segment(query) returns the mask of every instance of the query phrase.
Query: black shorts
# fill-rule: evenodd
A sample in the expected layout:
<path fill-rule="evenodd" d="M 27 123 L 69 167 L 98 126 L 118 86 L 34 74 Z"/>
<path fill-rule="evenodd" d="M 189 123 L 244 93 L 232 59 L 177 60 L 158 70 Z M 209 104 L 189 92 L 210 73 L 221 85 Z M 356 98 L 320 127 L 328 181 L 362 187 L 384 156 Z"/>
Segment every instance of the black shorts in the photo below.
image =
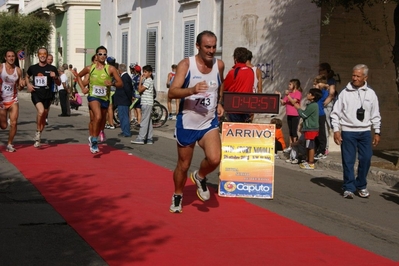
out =
<path fill-rule="evenodd" d="M 44 99 L 40 97 L 35 93 L 31 93 L 31 97 L 32 103 L 36 106 L 37 103 L 41 102 L 43 104 L 44 108 L 45 109 L 49 109 L 50 105 L 51 105 L 52 99 L 50 98 L 44 98 Z"/>

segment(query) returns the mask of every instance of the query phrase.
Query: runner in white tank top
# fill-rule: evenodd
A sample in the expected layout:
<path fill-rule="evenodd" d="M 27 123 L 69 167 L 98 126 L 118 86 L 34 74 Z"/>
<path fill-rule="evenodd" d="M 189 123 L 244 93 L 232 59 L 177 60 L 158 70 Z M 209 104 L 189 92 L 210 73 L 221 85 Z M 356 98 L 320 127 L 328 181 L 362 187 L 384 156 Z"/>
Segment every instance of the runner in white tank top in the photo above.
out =
<path fill-rule="evenodd" d="M 15 65 L 16 55 L 14 51 L 8 50 L 5 54 L 5 61 L 7 62 L 0 65 L 0 125 L 1 129 L 6 129 L 8 125 L 8 116 L 10 126 L 9 135 L 7 144 L 6 151 L 11 152 L 15 152 L 16 150 L 12 144 L 14 138 L 16 134 L 17 128 L 17 122 L 19 111 L 19 106 L 17 97 L 18 93 L 18 88 L 21 89 L 25 86 L 24 81 L 21 79 L 22 73 L 21 69 Z"/>
<path fill-rule="evenodd" d="M 176 127 L 179 128 L 199 130 L 207 129 L 212 125 L 217 125 L 218 123 L 217 115 L 216 111 L 218 98 L 218 88 L 220 87 L 221 83 L 217 61 L 217 59 L 213 58 L 213 66 L 211 72 L 207 74 L 204 74 L 199 71 L 195 60 L 195 56 L 189 58 L 189 70 L 185 78 L 184 83 L 182 88 L 189 88 L 194 86 L 201 81 L 205 81 L 208 86 L 208 90 L 203 93 L 193 94 L 182 99 L 180 103 L 180 111 L 177 117 Z"/>
<path fill-rule="evenodd" d="M 198 50 L 198 54 L 192 57 L 183 59 L 178 65 L 175 77 L 168 93 L 169 99 L 182 99 L 180 104 L 179 113 L 177 118 L 175 134 L 177 141 L 177 147 L 178 155 L 177 164 L 173 174 L 174 186 L 174 193 L 172 197 L 172 203 L 169 210 L 173 213 L 178 213 L 182 212 L 183 191 L 187 178 L 188 170 L 191 164 L 196 143 L 203 149 L 205 157 L 199 164 L 200 168 L 191 174 L 191 179 L 197 187 L 197 195 L 201 200 L 205 201 L 210 199 L 210 192 L 206 184 L 206 176 L 217 168 L 221 159 L 221 142 L 218 127 L 218 116 L 222 115 L 224 111 L 221 102 L 222 91 L 219 89 L 223 81 L 224 63 L 220 60 L 215 59 L 216 45 L 217 39 L 214 33 L 209 31 L 203 31 L 197 36 L 196 45 Z"/>
<path fill-rule="evenodd" d="M 13 72 L 11 73 L 13 74 L 8 74 L 6 70 L 6 65 L 4 62 L 2 65 L 2 70 L 0 76 L 1 80 L 0 109 L 8 109 L 14 102 L 18 102 L 17 96 L 18 92 L 16 84 L 19 78 L 17 71 L 17 67 L 15 67 Z"/>

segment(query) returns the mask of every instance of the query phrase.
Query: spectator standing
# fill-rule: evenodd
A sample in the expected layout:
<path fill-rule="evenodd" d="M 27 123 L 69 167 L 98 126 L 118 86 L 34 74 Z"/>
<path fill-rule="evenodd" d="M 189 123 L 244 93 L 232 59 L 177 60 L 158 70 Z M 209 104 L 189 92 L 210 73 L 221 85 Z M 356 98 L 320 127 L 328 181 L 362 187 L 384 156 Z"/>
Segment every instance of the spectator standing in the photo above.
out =
<path fill-rule="evenodd" d="M 76 77 L 74 77 L 73 82 L 73 88 L 76 89 L 77 82 Z M 77 73 L 77 68 L 73 68 L 72 74 L 73 73 Z"/>
<path fill-rule="evenodd" d="M 51 90 L 53 93 L 52 103 L 54 103 L 55 98 L 57 97 L 57 101 L 56 105 L 58 105 L 59 99 L 58 90 L 56 85 L 54 84 L 52 84 Z M 46 59 L 48 65 L 52 65 L 53 63 L 53 56 L 52 54 L 48 54 L 47 59 L 47 61 Z M 45 125 L 48 125 L 48 114 L 47 114 L 45 122 Z M 58 72 L 58 69 L 57 70 Z"/>
<path fill-rule="evenodd" d="M 112 85 L 111 84 L 110 91 L 109 102 L 109 106 L 107 111 L 107 115 L 106 124 L 104 124 L 104 127 L 108 129 L 114 130 L 115 128 L 113 117 L 113 110 L 114 112 L 113 105 L 113 96 L 116 90 L 116 87 Z M 111 56 L 107 58 L 107 64 L 108 64 L 118 69 L 119 64 L 117 62 L 116 64 L 116 59 L 113 57 Z"/>
<path fill-rule="evenodd" d="M 381 115 L 380 117 L 378 97 L 372 88 L 370 88 L 367 82 L 369 68 L 363 64 L 358 64 L 353 68 L 352 75 L 352 80 L 340 93 L 331 113 L 332 125 L 334 133 L 334 140 L 336 144 L 341 146 L 341 152 L 343 168 L 343 198 L 353 199 L 355 191 L 359 196 L 364 198 L 369 197 L 369 192 L 367 189 L 367 175 L 371 164 L 372 150 L 372 146 L 377 146 L 380 140 Z M 356 178 L 354 168 L 356 157 L 358 158 L 358 166 Z M 372 137 L 371 130 L 372 126 L 374 130 L 374 136 Z"/>
<path fill-rule="evenodd" d="M 308 161 L 300 163 L 300 168 L 307 170 L 313 170 L 315 167 L 314 163 L 315 147 L 315 141 L 314 141 L 318 134 L 319 128 L 319 109 L 317 101 L 321 98 L 322 94 L 320 90 L 315 88 L 313 88 L 308 91 L 307 98 L 308 102 L 309 102 L 304 110 L 301 109 L 300 104 L 297 100 L 288 95 L 288 98 L 294 106 L 298 111 L 298 113 L 303 120 L 302 131 L 305 137 Z"/>
<path fill-rule="evenodd" d="M 133 97 L 134 97 L 133 101 L 133 105 L 131 108 L 133 109 L 135 118 L 136 118 L 136 126 L 140 126 L 142 114 L 141 109 L 141 96 L 139 91 L 138 90 L 141 74 L 141 68 L 140 66 L 136 64 L 137 65 L 131 65 L 130 69 L 131 69 L 132 76 L 133 92 Z"/>
<path fill-rule="evenodd" d="M 329 154 L 328 153 L 329 143 L 330 130 L 332 129 L 330 115 L 334 104 L 337 98 L 338 94 L 336 88 L 336 81 L 334 77 L 335 74 L 331 67 L 329 63 L 321 63 L 319 66 L 319 75 L 324 75 L 327 79 L 327 84 L 326 88 L 329 92 L 329 96 L 325 99 L 324 104 L 324 110 L 326 117 L 326 134 L 327 138 L 325 155 Z"/>
<path fill-rule="evenodd" d="M 7 144 L 6 151 L 11 152 L 15 152 L 16 150 L 12 144 L 17 131 L 17 122 L 19 114 L 18 91 L 24 88 L 24 82 L 22 78 L 22 70 L 18 67 L 15 64 L 17 56 L 13 50 L 7 50 L 4 55 L 5 63 L 0 65 L 0 128 L 4 130 L 8 127 L 7 117 L 9 116 L 10 123 L 9 121 L 10 126 Z"/>
<path fill-rule="evenodd" d="M 199 171 L 194 171 L 191 175 L 191 180 L 197 185 L 197 195 L 201 200 L 205 201 L 210 199 L 210 193 L 206 183 L 206 176 L 218 167 L 221 159 L 221 142 L 218 127 L 218 117 L 222 116 L 224 111 L 221 102 L 221 98 L 222 92 L 220 88 L 223 81 L 224 64 L 223 61 L 216 59 L 215 55 L 217 44 L 217 37 L 212 31 L 204 31 L 197 35 L 196 41 L 197 55 L 182 60 L 178 65 L 175 77 L 171 87 L 168 92 L 168 97 L 181 99 L 181 109 L 177 116 L 175 133 L 177 142 L 177 149 L 178 155 L 177 164 L 173 174 L 174 186 L 174 193 L 172 197 L 172 203 L 169 210 L 173 213 L 182 213 L 183 190 L 187 179 L 187 174 L 191 164 L 196 143 L 204 150 L 205 158 L 201 161 Z"/>
<path fill-rule="evenodd" d="M 65 88 L 67 92 L 67 114 L 70 115 L 70 110 L 71 108 L 69 100 L 70 99 L 72 94 L 73 82 L 74 76 L 72 70 L 72 65 L 64 64 L 63 65 L 64 72 L 67 78 L 66 86 Z"/>
<path fill-rule="evenodd" d="M 249 67 L 251 67 L 254 73 L 254 79 L 253 92 L 256 93 L 262 93 L 262 74 L 261 70 L 252 64 L 252 60 L 253 56 L 252 52 L 249 49 L 248 52 L 246 64 Z M 254 114 L 251 114 L 250 117 L 250 122 L 252 122 L 254 118 Z"/>
<path fill-rule="evenodd" d="M 246 64 L 249 68 L 250 66 L 255 74 L 254 77 L 253 93 L 262 93 L 262 74 L 261 70 L 252 64 L 252 60 L 253 56 L 252 52 L 249 49 L 248 51 Z"/>
<path fill-rule="evenodd" d="M 302 90 L 300 82 L 298 79 L 291 79 L 289 83 L 288 90 L 285 91 L 285 96 L 281 97 L 281 101 L 280 101 L 282 105 L 286 106 L 287 123 L 288 125 L 290 138 L 289 141 L 289 147 L 284 150 L 284 152 L 289 153 L 291 149 L 291 144 L 297 141 L 298 137 L 298 127 L 300 119 L 297 109 L 294 106 L 295 103 L 300 103 L 302 98 Z M 289 97 L 294 100 L 295 101 L 290 101 Z M 279 94 L 281 92 L 276 92 Z"/>
<path fill-rule="evenodd" d="M 131 143 L 140 145 L 147 144 L 153 144 L 153 129 L 151 117 L 152 108 L 154 101 L 154 83 L 152 74 L 153 70 L 150 65 L 143 66 L 143 73 L 141 77 L 139 82 L 138 89 L 139 93 L 141 93 L 141 103 L 142 119 L 139 130 L 139 134 L 136 139 L 131 141 Z"/>
<path fill-rule="evenodd" d="M 248 67 L 246 64 L 248 56 L 248 50 L 243 47 L 236 47 L 233 54 L 234 60 L 234 65 L 232 69 L 227 74 L 223 84 L 223 89 L 225 92 L 248 93 L 253 93 L 254 79 L 254 73 L 251 67 Z M 228 122 L 250 122 L 251 114 L 233 113 L 228 113 Z"/>
<path fill-rule="evenodd" d="M 120 121 L 120 125 L 122 132 L 117 136 L 124 137 L 131 137 L 130 125 L 129 114 L 129 108 L 132 103 L 132 97 L 133 89 L 132 80 L 130 76 L 127 72 L 127 68 L 126 64 L 119 64 L 119 71 L 121 74 L 121 78 L 123 82 L 123 87 L 116 90 L 114 96 L 114 103 L 118 109 L 118 113 Z"/>
<path fill-rule="evenodd" d="M 63 117 L 67 117 L 71 116 L 68 114 L 67 106 L 67 102 L 69 102 L 69 100 L 67 88 L 67 82 L 68 82 L 66 74 L 64 73 L 64 69 L 65 68 L 61 67 L 57 69 L 60 76 L 61 81 L 61 85 L 57 85 L 58 92 L 60 100 L 61 110 L 61 114 L 57 116 Z"/>
<path fill-rule="evenodd" d="M 327 78 L 323 75 L 318 75 L 314 80 L 313 84 L 314 88 L 320 89 L 322 96 L 317 102 L 319 109 L 319 132 L 316 138 L 316 153 L 315 158 L 316 160 L 323 159 L 327 158 L 326 152 L 327 142 L 327 136 L 326 127 L 327 129 L 326 120 L 326 115 L 324 111 L 324 103 L 329 95 L 328 87 L 327 82 Z"/>
<path fill-rule="evenodd" d="M 176 70 L 178 65 L 174 64 L 171 67 L 172 71 L 169 73 L 168 73 L 166 85 L 168 89 L 169 89 L 175 75 Z M 171 120 L 173 119 L 172 110 L 172 99 L 168 98 L 167 102 L 167 106 L 169 114 L 169 120 Z M 176 112 L 176 116 L 179 110 L 179 99 L 175 99 Z"/>
<path fill-rule="evenodd" d="M 46 118 L 49 112 L 49 110 L 54 94 L 51 88 L 54 88 L 54 85 L 60 85 L 61 81 L 59 78 L 58 70 L 53 66 L 48 64 L 47 61 L 48 52 L 46 48 L 39 48 L 38 53 L 39 63 L 30 66 L 27 71 L 27 75 L 25 77 L 25 81 L 27 86 L 27 90 L 31 93 L 31 99 L 37 111 L 36 116 L 36 131 L 34 139 L 34 147 L 40 147 L 41 135 L 46 123 Z M 30 80 L 31 76 L 33 81 L 31 84 Z"/>

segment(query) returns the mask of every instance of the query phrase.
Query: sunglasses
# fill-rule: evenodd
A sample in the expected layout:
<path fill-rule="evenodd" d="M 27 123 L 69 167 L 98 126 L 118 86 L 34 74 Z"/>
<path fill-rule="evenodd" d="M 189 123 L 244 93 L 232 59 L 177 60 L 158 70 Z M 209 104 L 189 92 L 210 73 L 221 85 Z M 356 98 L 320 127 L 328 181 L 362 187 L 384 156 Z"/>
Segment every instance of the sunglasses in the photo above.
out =
<path fill-rule="evenodd" d="M 97 53 L 97 55 L 102 56 L 107 56 L 107 54 L 105 53 Z"/>
<path fill-rule="evenodd" d="M 48 54 L 46 53 L 38 53 L 39 56 L 46 55 Z"/>

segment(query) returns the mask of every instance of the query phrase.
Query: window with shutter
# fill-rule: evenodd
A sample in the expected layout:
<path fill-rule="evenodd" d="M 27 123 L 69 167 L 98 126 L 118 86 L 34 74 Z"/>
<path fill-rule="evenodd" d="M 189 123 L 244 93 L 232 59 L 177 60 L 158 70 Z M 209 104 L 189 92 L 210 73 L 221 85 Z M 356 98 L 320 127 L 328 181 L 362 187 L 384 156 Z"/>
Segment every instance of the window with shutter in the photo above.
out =
<path fill-rule="evenodd" d="M 193 20 L 189 20 L 191 21 L 186 21 L 184 24 L 184 58 L 189 57 L 194 55 L 195 51 L 194 52 L 195 46 L 195 21 Z"/>
<path fill-rule="evenodd" d="M 121 63 L 126 64 L 127 66 L 128 52 L 128 32 L 123 32 L 122 35 L 122 47 L 121 51 L 122 51 L 121 59 Z"/>
<path fill-rule="evenodd" d="M 157 29 L 153 28 L 151 28 L 147 30 L 147 41 L 146 60 L 146 64 L 152 66 L 154 73 L 156 69 L 156 45 L 157 33 Z"/>

